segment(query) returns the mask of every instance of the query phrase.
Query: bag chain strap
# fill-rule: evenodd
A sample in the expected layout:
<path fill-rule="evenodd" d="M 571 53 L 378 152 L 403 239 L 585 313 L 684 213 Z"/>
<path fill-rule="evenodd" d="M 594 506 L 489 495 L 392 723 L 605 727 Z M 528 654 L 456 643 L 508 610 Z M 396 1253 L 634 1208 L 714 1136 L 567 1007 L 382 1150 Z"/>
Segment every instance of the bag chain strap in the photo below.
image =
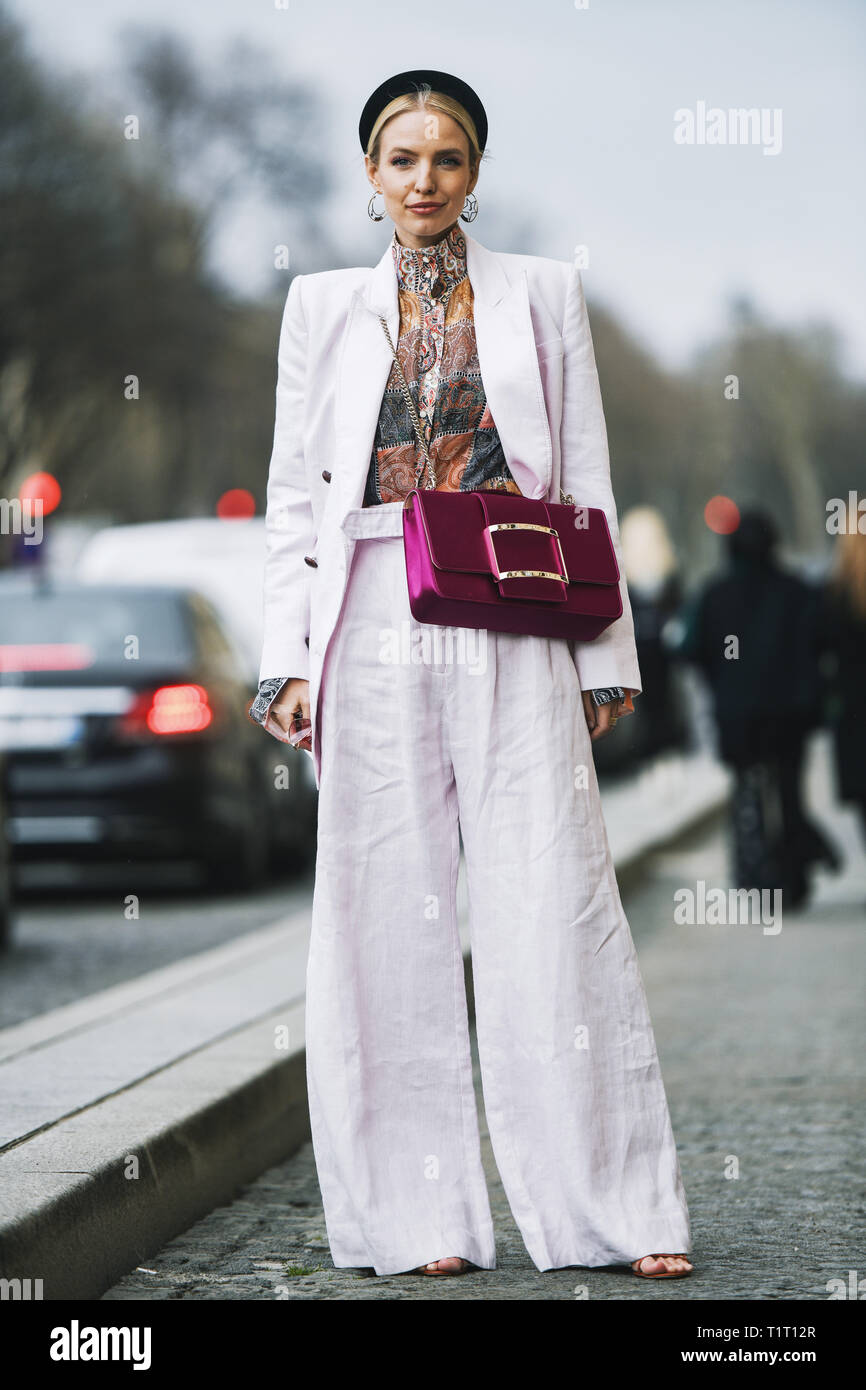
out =
<path fill-rule="evenodd" d="M 379 315 L 382 327 L 394 358 L 399 378 L 401 390 L 405 398 L 426 465 L 428 481 L 425 486 L 429 489 L 436 489 L 435 467 L 424 439 L 419 416 L 389 332 L 386 319 Z M 573 496 L 565 493 L 560 486 L 560 503 L 576 505 Z M 419 464 L 416 476 L 416 482 L 420 482 L 421 465 Z"/>
<path fill-rule="evenodd" d="M 419 416 L 390 335 L 385 317 L 379 316 L 386 337 L 393 355 L 399 377 L 401 389 L 405 398 L 426 465 L 428 482 L 424 486 L 429 489 L 436 489 L 435 467 L 424 439 Z M 419 482 L 423 464 L 418 466 L 415 482 Z"/>

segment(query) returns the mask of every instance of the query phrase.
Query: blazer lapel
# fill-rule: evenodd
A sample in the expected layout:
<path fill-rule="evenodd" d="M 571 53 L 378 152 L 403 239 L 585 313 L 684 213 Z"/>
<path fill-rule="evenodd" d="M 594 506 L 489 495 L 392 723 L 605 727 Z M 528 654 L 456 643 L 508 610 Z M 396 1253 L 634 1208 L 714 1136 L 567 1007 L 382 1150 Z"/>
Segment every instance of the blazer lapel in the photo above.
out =
<path fill-rule="evenodd" d="M 499 257 L 464 232 L 467 245 L 467 270 L 473 289 L 475 326 L 479 363 L 486 396 L 510 470 L 524 495 L 546 498 L 552 471 L 551 444 L 533 332 L 526 271 L 521 269 L 510 280 Z M 335 425 L 338 456 L 343 466 L 335 470 L 335 482 L 340 479 L 339 498 L 335 497 L 340 522 L 348 510 L 361 506 L 382 399 L 393 359 L 378 317 L 383 315 L 395 346 L 399 331 L 397 279 L 390 242 L 364 288 L 353 292 L 337 370 Z"/>
<path fill-rule="evenodd" d="M 545 498 L 549 490 L 552 472 L 552 449 L 530 310 L 528 279 L 524 268 L 508 277 L 502 259 L 464 232 L 467 245 L 467 269 L 473 289 L 475 327 L 479 364 L 488 403 L 501 441 L 508 466 L 525 496 Z"/>
<path fill-rule="evenodd" d="M 340 523 L 350 509 L 361 506 L 383 395 L 394 359 L 377 316 L 385 316 L 392 341 L 396 347 L 399 331 L 399 307 L 396 272 L 389 242 L 381 259 L 372 270 L 365 289 L 353 291 L 337 369 L 335 407 L 335 431 L 339 465 L 333 479 L 339 482 L 339 496 L 335 500 Z"/>

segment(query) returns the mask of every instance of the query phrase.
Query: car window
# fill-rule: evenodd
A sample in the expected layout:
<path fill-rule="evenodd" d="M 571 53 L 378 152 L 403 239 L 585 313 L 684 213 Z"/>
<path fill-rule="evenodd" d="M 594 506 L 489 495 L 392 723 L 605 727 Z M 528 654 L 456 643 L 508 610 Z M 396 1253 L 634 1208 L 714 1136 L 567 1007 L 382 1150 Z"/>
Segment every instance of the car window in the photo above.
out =
<path fill-rule="evenodd" d="M 125 670 L 131 662 L 142 668 L 189 663 L 194 657 L 192 627 L 179 595 L 166 592 L 143 593 L 127 590 L 52 591 L 48 590 L 6 595 L 0 609 L 0 677 L 22 672 L 87 670 L 92 667 Z"/>

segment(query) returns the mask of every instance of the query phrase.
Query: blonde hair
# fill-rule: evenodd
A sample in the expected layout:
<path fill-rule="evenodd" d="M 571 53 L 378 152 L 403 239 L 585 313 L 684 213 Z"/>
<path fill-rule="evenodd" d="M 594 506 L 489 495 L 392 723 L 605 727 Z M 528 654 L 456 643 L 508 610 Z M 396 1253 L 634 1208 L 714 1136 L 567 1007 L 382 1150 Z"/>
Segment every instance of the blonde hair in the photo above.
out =
<path fill-rule="evenodd" d="M 402 112 L 421 109 L 438 111 L 449 116 L 461 126 L 468 139 L 470 164 L 474 173 L 483 157 L 475 124 L 465 108 L 455 99 L 442 93 L 432 90 L 429 84 L 423 82 L 415 92 L 404 94 L 394 99 L 383 108 L 372 127 L 366 152 L 374 164 L 379 163 L 382 130 L 389 120 Z"/>
<path fill-rule="evenodd" d="M 830 578 L 830 584 L 838 592 L 846 596 L 852 610 L 860 617 L 866 619 L 866 535 L 856 530 L 841 533 L 837 542 L 835 562 Z"/>
<path fill-rule="evenodd" d="M 677 561 L 667 525 L 661 512 L 652 505 L 638 505 L 631 508 L 624 514 L 621 527 L 621 540 L 627 580 L 650 587 L 659 585 L 677 571 Z"/>

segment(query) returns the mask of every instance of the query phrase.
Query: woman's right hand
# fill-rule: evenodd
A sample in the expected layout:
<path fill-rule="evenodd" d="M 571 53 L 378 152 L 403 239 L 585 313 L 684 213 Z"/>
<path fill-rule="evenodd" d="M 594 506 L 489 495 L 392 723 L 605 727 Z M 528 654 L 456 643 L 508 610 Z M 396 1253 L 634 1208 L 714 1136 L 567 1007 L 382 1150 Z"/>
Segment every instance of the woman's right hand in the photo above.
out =
<path fill-rule="evenodd" d="M 294 725 L 293 713 L 300 707 L 304 724 L 310 721 L 309 680 L 298 678 L 290 680 L 283 686 L 270 710 L 270 715 L 281 729 L 288 735 L 293 731 Z M 312 752 L 311 738 L 308 737 L 294 746 Z"/>

